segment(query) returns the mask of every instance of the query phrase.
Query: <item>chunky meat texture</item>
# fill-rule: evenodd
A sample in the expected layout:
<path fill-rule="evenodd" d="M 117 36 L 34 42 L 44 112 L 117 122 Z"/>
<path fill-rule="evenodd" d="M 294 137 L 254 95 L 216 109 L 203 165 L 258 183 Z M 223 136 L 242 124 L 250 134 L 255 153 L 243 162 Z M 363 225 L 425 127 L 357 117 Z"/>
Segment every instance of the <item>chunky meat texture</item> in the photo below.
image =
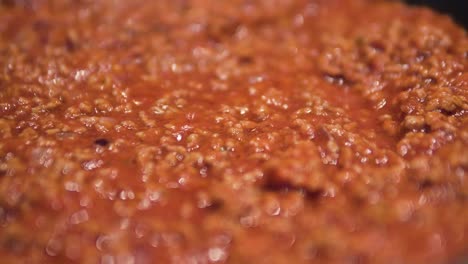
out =
<path fill-rule="evenodd" d="M 468 34 L 447 17 L 423 8 L 409 7 L 394 1 L 346 0 L 192 0 L 188 1 L 64 0 L 0 1 L 0 259 L 5 263 L 225 263 L 448 263 L 468 254 L 468 69 Z"/>

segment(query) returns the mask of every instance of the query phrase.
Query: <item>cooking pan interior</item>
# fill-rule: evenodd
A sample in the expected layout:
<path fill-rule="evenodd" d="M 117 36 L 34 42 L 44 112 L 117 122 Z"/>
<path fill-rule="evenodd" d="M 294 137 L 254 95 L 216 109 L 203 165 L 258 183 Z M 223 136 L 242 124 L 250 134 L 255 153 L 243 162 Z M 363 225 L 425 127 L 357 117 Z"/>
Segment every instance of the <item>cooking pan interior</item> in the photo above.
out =
<path fill-rule="evenodd" d="M 468 29 L 468 18 L 467 14 L 468 8 L 468 1 L 462 0 L 406 0 L 406 2 L 410 4 L 421 5 L 427 6 L 446 14 L 451 16 L 456 22 Z"/>

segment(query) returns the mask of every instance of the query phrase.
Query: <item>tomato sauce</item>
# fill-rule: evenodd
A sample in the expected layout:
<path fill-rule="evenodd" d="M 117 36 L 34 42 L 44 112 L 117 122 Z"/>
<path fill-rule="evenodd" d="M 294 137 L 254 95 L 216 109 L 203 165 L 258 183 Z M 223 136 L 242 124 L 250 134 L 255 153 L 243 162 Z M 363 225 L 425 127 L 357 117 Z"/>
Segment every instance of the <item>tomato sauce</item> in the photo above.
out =
<path fill-rule="evenodd" d="M 466 31 L 446 16 L 393 1 L 346 0 L 268 0 L 86 1 L 0 1 L 0 257 L 3 263 L 393 263 L 451 263 L 468 254 L 468 182 L 465 177 L 468 166 L 468 37 Z"/>

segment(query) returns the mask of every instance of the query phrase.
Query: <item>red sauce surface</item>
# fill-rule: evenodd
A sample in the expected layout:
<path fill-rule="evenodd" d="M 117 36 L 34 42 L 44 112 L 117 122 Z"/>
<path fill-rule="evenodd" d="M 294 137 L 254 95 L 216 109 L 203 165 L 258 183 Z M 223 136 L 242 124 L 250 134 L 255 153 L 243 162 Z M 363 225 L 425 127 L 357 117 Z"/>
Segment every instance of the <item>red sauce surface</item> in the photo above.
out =
<path fill-rule="evenodd" d="M 397 2 L 357 0 L 257 0 L 87 1 L 6 1 L 0 1 L 0 257 L 2 263 L 439 263 L 454 262 L 468 253 L 468 114 L 468 34 L 449 18 L 426 9 L 409 7 Z"/>

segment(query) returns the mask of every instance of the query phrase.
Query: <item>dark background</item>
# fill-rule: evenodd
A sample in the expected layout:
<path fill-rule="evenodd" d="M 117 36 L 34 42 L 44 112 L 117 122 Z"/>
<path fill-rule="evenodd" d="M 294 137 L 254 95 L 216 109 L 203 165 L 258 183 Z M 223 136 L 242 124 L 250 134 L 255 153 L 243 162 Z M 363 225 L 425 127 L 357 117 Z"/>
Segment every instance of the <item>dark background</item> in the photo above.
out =
<path fill-rule="evenodd" d="M 407 3 L 417 5 L 422 5 L 430 7 L 441 12 L 449 15 L 453 17 L 458 24 L 462 25 L 466 28 L 468 28 L 468 0 L 406 0 Z"/>

